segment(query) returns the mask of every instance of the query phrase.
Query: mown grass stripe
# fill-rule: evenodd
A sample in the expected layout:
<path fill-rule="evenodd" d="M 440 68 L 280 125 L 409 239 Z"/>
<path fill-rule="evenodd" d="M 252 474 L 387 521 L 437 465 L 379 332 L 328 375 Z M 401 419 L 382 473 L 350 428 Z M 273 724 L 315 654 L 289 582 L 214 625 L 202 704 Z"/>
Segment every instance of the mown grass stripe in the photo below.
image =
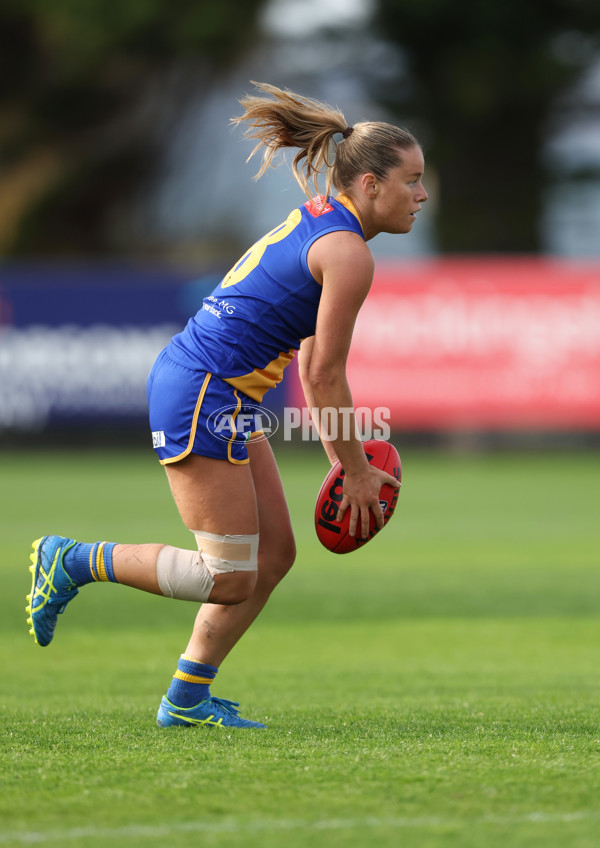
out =
<path fill-rule="evenodd" d="M 286 831 L 340 831 L 347 830 L 464 828 L 464 826 L 510 826 L 526 824 L 562 824 L 588 820 L 600 819 L 600 810 L 582 810 L 550 813 L 538 811 L 515 816 L 486 816 L 460 819 L 440 816 L 424 817 L 366 817 L 351 819 L 336 818 L 315 820 L 285 819 L 273 819 L 250 821 L 231 820 L 220 822 L 195 821 L 185 822 L 172 822 L 158 825 L 134 824 L 111 828 L 100 828 L 88 827 L 59 830 L 24 832 L 0 832 L 0 844 L 46 844 L 54 842 L 66 842 L 79 839 L 111 839 L 153 837 L 157 838 L 189 833 L 219 834 L 223 833 L 244 834 Z"/>

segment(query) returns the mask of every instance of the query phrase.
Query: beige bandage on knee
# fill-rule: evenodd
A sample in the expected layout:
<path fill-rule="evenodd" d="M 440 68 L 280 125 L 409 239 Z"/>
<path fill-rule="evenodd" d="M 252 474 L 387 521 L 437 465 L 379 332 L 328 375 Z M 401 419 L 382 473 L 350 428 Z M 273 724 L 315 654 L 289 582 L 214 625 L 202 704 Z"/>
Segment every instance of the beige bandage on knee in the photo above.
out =
<path fill-rule="evenodd" d="M 157 562 L 157 578 L 161 591 L 164 596 L 177 599 L 201 602 L 206 602 L 215 583 L 212 575 L 204 561 L 199 551 L 185 550 L 166 545 L 159 552 Z"/>
<path fill-rule="evenodd" d="M 258 567 L 258 552 L 259 534 L 239 535 L 219 535 L 201 531 L 192 531 L 195 535 L 199 551 L 206 566 L 212 575 L 237 571 L 256 571 Z"/>
<path fill-rule="evenodd" d="M 162 594 L 167 597 L 184 600 L 206 602 L 214 585 L 214 575 L 239 571 L 257 571 L 259 534 L 245 535 L 228 535 L 222 536 L 200 531 L 193 531 L 198 545 L 198 551 L 186 550 L 166 545 L 160 550 L 157 560 L 157 578 Z"/>

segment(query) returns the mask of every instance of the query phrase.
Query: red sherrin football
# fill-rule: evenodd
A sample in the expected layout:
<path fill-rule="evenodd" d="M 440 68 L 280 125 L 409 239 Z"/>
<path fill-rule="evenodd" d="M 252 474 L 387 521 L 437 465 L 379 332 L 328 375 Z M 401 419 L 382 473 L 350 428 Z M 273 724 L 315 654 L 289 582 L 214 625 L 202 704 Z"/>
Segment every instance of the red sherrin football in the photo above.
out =
<path fill-rule="evenodd" d="M 320 542 L 330 551 L 341 554 L 356 550 L 371 540 L 378 531 L 374 514 L 370 514 L 369 535 L 364 539 L 358 536 L 353 537 L 349 535 L 350 509 L 347 509 L 341 522 L 336 521 L 337 508 L 342 501 L 344 472 L 339 461 L 329 470 L 318 494 L 315 510 L 315 529 Z M 370 464 L 391 474 L 401 481 L 401 459 L 394 446 L 383 440 L 373 439 L 364 442 L 363 446 Z M 394 512 L 400 490 L 385 483 L 381 489 L 379 498 L 384 514 L 384 527 Z"/>

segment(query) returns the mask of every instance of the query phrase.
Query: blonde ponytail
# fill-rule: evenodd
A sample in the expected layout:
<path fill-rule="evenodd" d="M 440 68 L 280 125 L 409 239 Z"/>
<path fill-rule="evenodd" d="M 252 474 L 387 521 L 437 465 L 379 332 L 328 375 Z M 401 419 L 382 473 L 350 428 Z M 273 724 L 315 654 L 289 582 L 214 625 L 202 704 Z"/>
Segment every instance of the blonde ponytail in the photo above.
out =
<path fill-rule="evenodd" d="M 381 122 L 363 122 L 349 128 L 342 111 L 328 105 L 266 83 L 252 82 L 256 87 L 270 97 L 246 96 L 240 100 L 245 114 L 231 119 L 234 125 L 247 124 L 245 136 L 258 140 L 248 159 L 264 148 L 262 164 L 254 179 L 259 179 L 274 163 L 275 155 L 283 148 L 300 148 L 292 163 L 294 176 L 309 199 L 320 193 L 319 176 L 326 175 L 325 198 L 330 195 L 332 185 L 341 191 L 347 191 L 355 177 L 361 173 L 371 172 L 383 179 L 391 168 L 401 164 L 400 150 L 419 146 L 417 140 L 411 134 L 392 125 Z M 334 137 L 337 133 L 342 136 L 336 144 Z"/>
<path fill-rule="evenodd" d="M 259 89 L 275 99 L 269 99 L 257 96 L 247 96 L 239 101 L 245 110 L 244 114 L 231 120 L 236 126 L 243 122 L 248 125 L 245 136 L 258 140 L 248 159 L 264 148 L 263 161 L 255 179 L 264 175 L 268 168 L 274 166 L 274 157 L 282 148 L 299 148 L 292 165 L 294 176 L 305 193 L 309 198 L 320 193 L 319 175 L 326 174 L 326 196 L 330 194 L 332 161 L 330 161 L 333 136 L 344 131 L 347 125 L 343 114 L 338 110 L 320 102 L 268 84 L 252 82 Z"/>

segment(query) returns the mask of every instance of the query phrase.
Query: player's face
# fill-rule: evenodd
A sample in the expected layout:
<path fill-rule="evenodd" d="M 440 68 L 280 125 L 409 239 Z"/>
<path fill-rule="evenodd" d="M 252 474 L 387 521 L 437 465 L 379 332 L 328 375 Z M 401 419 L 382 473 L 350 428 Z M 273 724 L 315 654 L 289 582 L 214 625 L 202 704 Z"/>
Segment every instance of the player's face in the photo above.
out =
<path fill-rule="evenodd" d="M 424 157 L 419 147 L 401 151 L 402 164 L 390 170 L 384 180 L 376 180 L 372 206 L 373 224 L 377 231 L 398 234 L 410 232 L 423 203 L 427 200 L 428 196 L 422 182 L 424 167 Z"/>

